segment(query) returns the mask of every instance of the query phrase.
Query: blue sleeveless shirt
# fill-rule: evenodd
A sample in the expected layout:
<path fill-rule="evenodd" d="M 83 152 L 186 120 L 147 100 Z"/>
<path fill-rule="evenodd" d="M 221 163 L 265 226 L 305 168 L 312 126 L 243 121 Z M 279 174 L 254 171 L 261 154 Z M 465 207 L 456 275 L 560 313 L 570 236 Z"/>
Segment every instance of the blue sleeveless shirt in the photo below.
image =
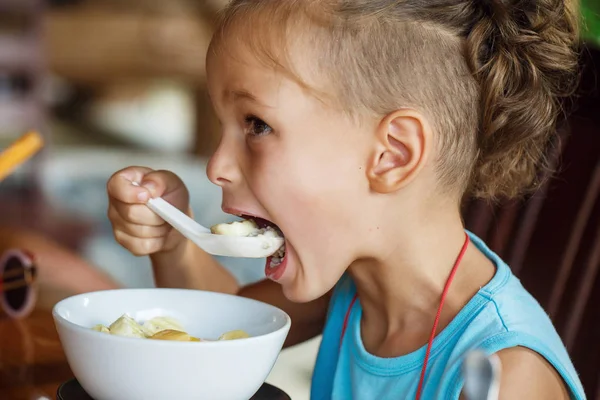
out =
<path fill-rule="evenodd" d="M 479 349 L 488 354 L 516 346 L 526 347 L 542 355 L 561 375 L 573 399 L 585 399 L 584 390 L 567 352 L 549 318 L 537 301 L 527 292 L 505 263 L 478 238 L 469 233 L 473 243 L 496 265 L 496 272 L 492 280 L 477 293 L 442 331 L 434 338 L 423 388 L 422 399 L 458 399 L 463 387 L 462 363 L 465 356 L 470 350 Z M 349 276 L 345 275 L 334 290 L 312 380 L 311 400 L 392 399 L 414 399 L 426 350 L 425 346 L 409 354 L 394 358 L 381 358 L 368 353 L 363 346 L 360 330 L 362 310 L 359 300 L 353 304 L 343 342 L 340 346 L 343 322 L 356 291 L 355 286 Z"/>

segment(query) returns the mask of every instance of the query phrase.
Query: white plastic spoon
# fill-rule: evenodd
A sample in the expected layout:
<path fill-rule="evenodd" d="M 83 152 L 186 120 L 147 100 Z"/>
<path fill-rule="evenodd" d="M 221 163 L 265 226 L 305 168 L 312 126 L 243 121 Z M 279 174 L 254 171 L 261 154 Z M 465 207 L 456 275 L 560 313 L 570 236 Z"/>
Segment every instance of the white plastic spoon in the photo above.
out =
<path fill-rule="evenodd" d="M 228 236 L 212 234 L 209 229 L 199 224 L 168 202 L 161 198 L 153 198 L 148 201 L 146 205 L 154 212 L 177 230 L 183 235 L 209 254 L 220 256 L 247 258 L 265 258 L 274 254 L 284 243 L 284 239 L 279 237 L 269 237 L 262 235 L 251 237 Z M 137 183 L 133 182 L 133 186 L 141 186 Z"/>

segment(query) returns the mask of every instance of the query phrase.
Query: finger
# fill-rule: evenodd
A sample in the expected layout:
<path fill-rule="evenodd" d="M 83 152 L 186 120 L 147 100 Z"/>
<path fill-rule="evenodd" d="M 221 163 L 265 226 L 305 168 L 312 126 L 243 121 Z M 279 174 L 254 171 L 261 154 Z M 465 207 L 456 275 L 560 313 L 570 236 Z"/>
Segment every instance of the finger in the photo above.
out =
<path fill-rule="evenodd" d="M 115 230 L 114 234 L 116 241 L 133 254 L 137 256 L 143 256 L 152 254 L 160 251 L 163 249 L 166 238 L 147 238 L 143 239 L 132 236 L 120 230 Z"/>
<path fill-rule="evenodd" d="M 144 175 L 152 171 L 151 169 L 143 167 L 132 167 L 119 171 L 112 176 L 107 183 L 107 191 L 110 196 L 120 201 L 132 204 L 141 203 L 145 203 L 149 197 L 149 194 L 147 189 L 143 187 L 134 186 L 132 182 L 139 182 L 143 180 Z"/>
<path fill-rule="evenodd" d="M 165 224 L 164 220 L 151 210 L 144 204 L 129 204 L 111 199 L 110 206 L 108 213 L 109 218 L 113 219 L 117 215 L 123 220 L 125 224 L 133 224 L 157 227 Z"/>
<path fill-rule="evenodd" d="M 143 225 L 127 222 L 112 208 L 109 212 L 109 217 L 115 229 L 120 230 L 131 236 L 139 238 L 161 238 L 166 236 L 171 232 L 172 228 L 169 224 L 165 223 L 157 226 Z"/>
<path fill-rule="evenodd" d="M 114 174 L 122 177 L 130 182 L 141 183 L 145 176 L 153 171 L 151 168 L 139 166 L 130 166 L 119 171 Z"/>
<path fill-rule="evenodd" d="M 177 175 L 170 171 L 162 170 L 153 171 L 144 176 L 144 178 L 141 185 L 150 191 L 152 197 L 161 197 L 169 199 L 172 198 L 187 205 L 187 192 L 183 183 Z"/>

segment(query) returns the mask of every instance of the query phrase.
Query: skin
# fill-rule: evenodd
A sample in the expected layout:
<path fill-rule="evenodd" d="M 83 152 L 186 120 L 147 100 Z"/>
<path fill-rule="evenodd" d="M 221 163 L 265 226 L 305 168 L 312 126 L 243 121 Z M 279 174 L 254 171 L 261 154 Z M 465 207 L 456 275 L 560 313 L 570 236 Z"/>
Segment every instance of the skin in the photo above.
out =
<path fill-rule="evenodd" d="M 116 289 L 120 286 L 112 279 L 74 253 L 47 237 L 35 232 L 6 227 L 0 227 L 0 254 L 11 249 L 18 249 L 25 250 L 34 255 L 34 262 L 37 268 L 38 301 L 43 305 L 52 306 L 58 301 L 66 297 L 76 294 L 100 290 Z"/>
<path fill-rule="evenodd" d="M 381 357 L 395 357 L 414 351 L 427 343 L 443 287 L 465 239 L 459 208 L 460 193 L 451 193 L 438 182 L 435 170 L 436 149 L 433 130 L 426 117 L 416 109 L 399 109 L 385 116 L 350 117 L 333 106 L 325 104 L 284 74 L 260 64 L 239 42 L 231 41 L 227 52 L 209 51 L 207 66 L 209 90 L 214 107 L 222 125 L 221 142 L 208 167 L 208 177 L 223 190 L 223 210 L 233 214 L 254 215 L 274 222 L 286 236 L 287 267 L 278 282 L 266 280 L 248 287 L 239 287 L 231 275 L 212 258 L 185 240 L 143 205 L 149 196 L 161 196 L 188 213 L 188 194 L 182 182 L 171 173 L 134 167 L 117 172 L 108 183 L 110 202 L 109 213 L 117 240 L 136 255 L 151 255 L 157 282 L 161 286 L 187 287 L 233 293 L 271 303 L 287 312 L 294 322 L 286 345 L 298 344 L 322 332 L 331 289 L 347 270 L 356 284 L 362 307 L 361 334 L 367 351 Z M 525 348 L 502 350 L 499 354 L 503 364 L 502 398 L 567 399 L 562 381 L 551 366 L 540 357 Z M 491 262 L 470 244 L 449 292 L 437 332 L 444 328 L 477 291 L 493 277 L 495 269 Z M 132 186 L 131 181 L 143 182 L 141 188 Z M 307 71 L 306 80 L 318 80 Z M 295 54 L 304 54 L 298 47 Z M 236 54 L 235 60 L 226 54 Z"/>

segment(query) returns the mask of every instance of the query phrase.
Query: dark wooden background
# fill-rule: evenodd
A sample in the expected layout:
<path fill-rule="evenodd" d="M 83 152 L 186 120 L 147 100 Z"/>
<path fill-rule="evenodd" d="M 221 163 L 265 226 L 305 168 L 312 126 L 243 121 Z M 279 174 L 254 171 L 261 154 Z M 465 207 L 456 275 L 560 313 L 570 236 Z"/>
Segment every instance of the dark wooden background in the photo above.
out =
<path fill-rule="evenodd" d="M 480 202 L 466 202 L 464 213 L 467 227 L 482 238 L 509 263 L 526 288 L 535 296 L 552 318 L 568 349 L 582 380 L 588 399 L 600 399 L 600 277 L 598 273 L 600 266 L 600 101 L 597 82 L 600 70 L 600 49 L 588 48 L 583 57 L 584 70 L 578 94 L 577 105 L 562 132 L 561 144 L 553 155 L 559 168 L 557 172 L 538 193 L 524 201 L 492 205 Z"/>

